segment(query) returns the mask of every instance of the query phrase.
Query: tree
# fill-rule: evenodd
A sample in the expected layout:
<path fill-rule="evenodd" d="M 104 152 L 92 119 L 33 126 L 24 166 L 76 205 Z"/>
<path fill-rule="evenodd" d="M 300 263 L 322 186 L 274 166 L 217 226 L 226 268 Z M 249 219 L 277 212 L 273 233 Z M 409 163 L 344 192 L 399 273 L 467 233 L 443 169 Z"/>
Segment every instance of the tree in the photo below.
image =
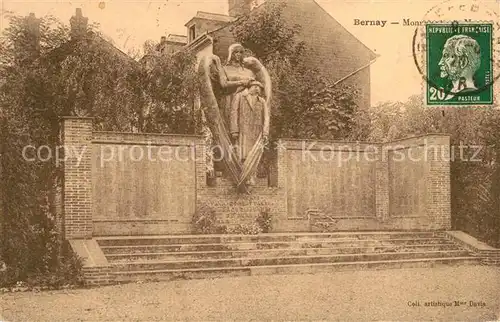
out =
<path fill-rule="evenodd" d="M 17 281 L 44 278 L 54 284 L 66 283 L 69 278 L 78 279 L 78 263 L 75 258 L 64 252 L 56 224 L 58 212 L 56 198 L 62 179 L 61 170 L 49 156 L 60 144 L 60 117 L 70 115 L 93 116 L 95 130 L 120 131 L 147 131 L 177 133 L 193 133 L 192 104 L 196 87 L 194 58 L 190 53 L 182 52 L 168 56 L 158 57 L 149 66 L 135 61 L 115 48 L 101 36 L 95 26 L 90 26 L 88 30 L 77 38 L 70 38 L 69 28 L 50 16 L 40 18 L 11 16 L 7 27 L 0 39 L 0 102 L 1 182 L 2 248 L 1 259 L 7 264 L 8 272 L 0 276 L 0 284 L 11 284 Z M 47 147 L 30 162 L 33 152 L 26 157 L 23 153 L 24 147 Z"/>
<path fill-rule="evenodd" d="M 0 142 L 2 142 L 2 207 L 2 259 L 7 264 L 8 270 L 1 278 L 0 284 L 11 284 L 17 281 L 44 276 L 50 280 L 57 273 L 68 274 L 65 283 L 77 277 L 77 262 L 74 257 L 64 255 L 58 239 L 54 216 L 55 212 L 54 189 L 57 184 L 58 172 L 53 159 L 44 162 L 40 159 L 47 157 L 48 150 L 44 151 L 36 161 L 28 161 L 22 149 L 30 145 L 35 147 L 46 146 L 50 149 L 58 144 L 57 109 L 53 95 L 54 85 L 47 68 L 40 58 L 54 48 L 63 44 L 68 37 L 68 30 L 51 17 L 46 17 L 39 20 L 32 16 L 31 17 L 11 17 L 9 25 L 6 29 L 0 43 L 0 78 L 5 80 L 0 86 L 0 126 Z M 51 284 L 61 284 L 65 277 L 52 279 Z M 40 23 L 39 33 L 33 34 L 33 27 Z"/>
<path fill-rule="evenodd" d="M 140 131 L 167 133 L 190 134 L 194 133 L 194 118 L 193 111 L 194 101 L 199 82 L 195 69 L 196 57 L 190 52 L 184 50 L 171 54 L 147 56 L 144 64 L 137 66 L 129 73 L 127 79 L 136 96 L 141 98 L 141 104 L 147 108 L 139 125 Z"/>

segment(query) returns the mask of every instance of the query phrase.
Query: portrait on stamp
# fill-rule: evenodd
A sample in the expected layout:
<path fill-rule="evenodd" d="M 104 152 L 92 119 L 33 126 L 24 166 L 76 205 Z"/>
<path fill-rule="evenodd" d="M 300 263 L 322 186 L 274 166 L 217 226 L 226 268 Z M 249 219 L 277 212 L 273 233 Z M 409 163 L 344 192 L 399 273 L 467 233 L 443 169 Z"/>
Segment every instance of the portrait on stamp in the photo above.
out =
<path fill-rule="evenodd" d="M 481 48 L 478 42 L 470 36 L 462 35 L 456 35 L 447 39 L 442 52 L 442 57 L 438 64 L 440 67 L 441 77 L 449 79 L 453 86 L 450 93 L 469 92 L 478 89 L 473 79 L 481 64 Z"/>
<path fill-rule="evenodd" d="M 428 24 L 426 28 L 427 57 L 426 62 L 427 73 L 426 98 L 428 105 L 493 105 L 492 48 L 492 24 L 475 24 L 465 23 L 463 24 Z"/>

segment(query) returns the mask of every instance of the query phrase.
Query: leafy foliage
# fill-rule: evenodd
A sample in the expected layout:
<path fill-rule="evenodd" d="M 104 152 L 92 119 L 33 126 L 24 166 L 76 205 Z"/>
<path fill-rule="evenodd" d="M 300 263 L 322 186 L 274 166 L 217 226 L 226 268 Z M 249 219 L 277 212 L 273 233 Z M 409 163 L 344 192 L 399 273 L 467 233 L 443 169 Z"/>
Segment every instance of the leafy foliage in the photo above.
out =
<path fill-rule="evenodd" d="M 299 58 L 304 50 L 304 43 L 296 40 L 297 33 L 300 32 L 300 25 L 296 24 L 291 26 L 287 24 L 283 18 L 283 10 L 286 6 L 285 2 L 271 6 L 270 9 L 252 13 L 252 15 L 244 15 L 231 27 L 231 31 L 237 40 L 246 48 L 252 51 L 255 56 L 262 60 L 264 64 L 270 63 L 278 58 Z M 293 63 L 298 63 L 294 60 Z"/>
<path fill-rule="evenodd" d="M 217 217 L 216 212 L 210 207 L 208 205 L 202 204 L 197 210 L 193 216 L 192 221 L 194 233 L 199 234 L 217 234 L 226 232 L 226 227 L 222 225 Z"/>
<path fill-rule="evenodd" d="M 247 224 L 239 224 L 235 226 L 227 228 L 226 233 L 231 234 L 251 235 L 255 235 L 263 233 L 270 233 L 272 230 L 272 217 L 269 209 L 265 209 L 260 212 L 255 221 L 255 222 Z"/>
<path fill-rule="evenodd" d="M 22 290 L 30 290 L 42 287 L 45 289 L 59 289 L 65 287 L 69 287 L 82 286 L 84 282 L 81 272 L 82 266 L 82 260 L 75 255 L 69 247 L 69 244 L 64 244 L 64 248 L 58 251 L 54 250 L 48 252 L 59 253 L 52 256 L 58 261 L 54 266 L 49 269 L 38 269 L 29 271 L 27 274 L 20 269 L 20 266 L 10 266 L 4 271 L 0 273 L 0 286 L 10 289 L 14 291 L 18 288 Z M 49 250 L 60 243 L 54 240 L 46 245 L 42 245 L 41 248 L 45 246 Z"/>
<path fill-rule="evenodd" d="M 260 229 L 263 233 L 267 233 L 271 232 L 272 228 L 272 218 L 269 212 L 270 211 L 269 209 L 265 209 L 260 213 L 256 220 L 257 225 L 261 228 Z"/>
<path fill-rule="evenodd" d="M 45 276 L 52 276 L 50 283 L 55 286 L 64 283 L 55 276 L 60 276 L 67 282 L 79 280 L 79 259 L 69 250 L 65 251 L 56 226 L 56 188 L 60 183 L 60 174 L 53 158 L 47 158 L 59 143 L 59 128 L 57 116 L 61 112 L 56 99 L 52 94 L 56 83 L 52 81 L 50 68 L 44 65 L 41 56 L 49 53 L 52 46 L 61 46 L 67 36 L 67 29 L 59 24 L 53 24 L 54 19 L 49 17 L 41 20 L 40 35 L 36 38 L 28 33 L 28 18 L 12 17 L 10 26 L 6 28 L 1 42 L 0 79 L 5 79 L 0 85 L 0 110 L 1 174 L 2 179 L 1 196 L 2 232 L 1 236 L 2 250 L 1 256 L 7 268 L 1 275 L 2 284 L 11 285 L 19 281 L 44 282 L 39 279 Z M 23 148 L 31 145 L 35 147 L 45 146 L 49 147 L 31 162 L 23 155 Z"/>
<path fill-rule="evenodd" d="M 141 131 L 166 133 L 191 134 L 195 131 L 193 104 L 199 83 L 195 69 L 196 57 L 188 51 L 182 51 L 163 56 L 146 56 L 143 64 L 137 66 L 128 73 L 127 81 L 135 92 L 136 97 L 142 98 L 139 106 L 147 106 L 139 126 Z"/>
<path fill-rule="evenodd" d="M 96 30 L 96 26 L 90 26 L 88 32 L 70 40 L 69 28 L 50 16 L 41 18 L 39 32 L 32 26 L 33 18 L 10 16 L 8 25 L 0 39 L 0 156 L 2 235 L 1 233 L 2 251 L 0 258 L 7 265 L 7 271 L 1 278 L 3 283 L 11 284 L 21 280 L 59 285 L 63 283 L 62 279 L 76 281 L 80 275 L 78 261 L 71 252 L 64 252 L 57 222 L 61 218 L 57 200 L 62 178 L 61 170 L 50 156 L 60 144 L 60 117 L 70 115 L 93 116 L 95 130 L 120 131 L 146 131 L 192 133 L 194 126 L 190 108 L 196 85 L 192 55 L 182 52 L 172 56 L 155 59 L 149 64 L 138 63 L 115 48 Z M 42 154 L 29 161 L 23 154 L 23 148 L 29 146 L 38 147 L 47 146 Z"/>
<path fill-rule="evenodd" d="M 196 234 L 231 234 L 254 235 L 262 233 L 269 233 L 272 229 L 272 218 L 269 213 L 269 209 L 266 209 L 261 212 L 254 222 L 246 224 L 238 224 L 234 226 L 227 226 L 221 223 L 215 210 L 206 204 L 200 204 L 192 219 L 193 231 Z"/>

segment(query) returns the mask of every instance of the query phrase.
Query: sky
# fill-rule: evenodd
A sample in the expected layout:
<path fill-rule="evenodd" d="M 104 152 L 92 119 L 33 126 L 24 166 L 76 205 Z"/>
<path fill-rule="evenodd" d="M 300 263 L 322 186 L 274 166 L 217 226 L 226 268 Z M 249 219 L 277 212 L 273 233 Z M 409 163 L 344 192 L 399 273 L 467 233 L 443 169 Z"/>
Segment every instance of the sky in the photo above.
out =
<path fill-rule="evenodd" d="M 402 19 L 423 20 L 430 9 L 443 3 L 444 0 L 316 0 L 323 8 L 364 44 L 380 56 L 371 67 L 371 100 L 373 105 L 383 101 L 403 101 L 412 95 L 421 93 L 422 79 L 414 63 L 412 53 L 412 38 L 416 27 L 402 25 Z M 54 0 L 0 0 L 2 12 L 11 11 L 20 15 L 28 15 L 31 11 L 38 17 L 50 14 L 69 24 L 69 20 L 77 8 L 82 8 L 84 16 L 88 17 L 90 23 L 94 22 L 99 23 L 101 31 L 111 39 L 117 47 L 126 52 L 140 50 L 145 40 L 158 41 L 162 35 L 173 34 L 186 34 L 185 24 L 199 11 L 227 14 L 227 0 L 118 0 L 98 1 L 92 0 L 82 1 Z M 499 13 L 500 0 L 478 0 L 482 8 L 488 8 Z M 387 20 L 385 27 L 356 25 L 354 20 Z M 476 0 L 445 0 L 457 3 L 469 3 Z M 7 22 L 2 14 L 0 29 L 5 28 Z M 389 24 L 393 21 L 401 24 Z"/>

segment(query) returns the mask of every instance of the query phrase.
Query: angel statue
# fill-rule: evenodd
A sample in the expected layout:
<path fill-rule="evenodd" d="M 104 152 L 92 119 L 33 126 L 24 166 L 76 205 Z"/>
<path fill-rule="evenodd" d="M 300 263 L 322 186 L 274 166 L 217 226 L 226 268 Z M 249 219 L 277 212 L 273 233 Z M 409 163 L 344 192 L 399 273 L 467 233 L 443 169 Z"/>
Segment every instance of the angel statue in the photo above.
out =
<path fill-rule="evenodd" d="M 234 44 L 229 47 L 227 63 L 223 66 L 218 56 L 212 54 L 202 57 L 198 70 L 201 81 L 200 92 L 200 103 L 221 158 L 226 169 L 239 191 L 249 192 L 249 188 L 254 182 L 254 177 L 263 153 L 263 149 L 268 140 L 270 116 L 269 106 L 271 97 L 271 83 L 270 76 L 267 70 L 256 57 L 244 57 L 244 47 L 240 44 Z"/>

